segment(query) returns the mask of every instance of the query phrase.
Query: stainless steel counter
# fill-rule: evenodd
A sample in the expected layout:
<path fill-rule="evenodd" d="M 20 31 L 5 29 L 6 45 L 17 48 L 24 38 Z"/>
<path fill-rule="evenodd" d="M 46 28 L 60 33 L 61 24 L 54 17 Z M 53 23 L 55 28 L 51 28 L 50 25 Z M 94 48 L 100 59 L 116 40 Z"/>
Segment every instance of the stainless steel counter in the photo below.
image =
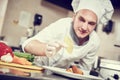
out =
<path fill-rule="evenodd" d="M 0 80 L 72 80 L 74 79 L 70 78 L 58 75 L 51 72 L 47 70 L 41 71 L 36 71 L 32 70 L 34 71 L 30 70 L 22 69 L 13 67 L 3 66 L 0 65 Z"/>

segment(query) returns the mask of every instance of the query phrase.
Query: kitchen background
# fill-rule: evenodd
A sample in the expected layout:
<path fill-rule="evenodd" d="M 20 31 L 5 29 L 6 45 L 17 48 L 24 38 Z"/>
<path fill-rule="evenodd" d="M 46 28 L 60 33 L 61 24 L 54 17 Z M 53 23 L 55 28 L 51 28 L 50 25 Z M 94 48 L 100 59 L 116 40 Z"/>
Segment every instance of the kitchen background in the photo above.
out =
<path fill-rule="evenodd" d="M 36 33 L 41 30 L 48 25 L 53 22 L 61 18 L 68 17 L 72 17 L 73 13 L 72 10 L 66 9 L 64 8 L 49 2 L 44 0 L 0 0 L 0 36 L 1 40 L 4 35 L 4 37 L 3 41 L 7 42 L 10 46 L 19 47 L 19 46 L 27 37 L 31 36 L 34 28 L 34 16 L 35 14 L 42 15 L 42 22 L 40 25 L 36 25 L 35 27 Z M 114 1 L 120 1 L 118 0 L 114 0 L 113 4 L 114 4 L 115 11 L 112 18 L 112 25 L 113 23 L 112 28 L 109 29 L 109 26 L 108 28 L 108 32 L 105 31 L 107 31 L 105 25 L 98 25 L 100 26 L 96 30 L 101 39 L 101 45 L 97 53 L 99 56 L 104 57 L 109 59 L 118 60 L 120 61 L 120 24 L 120 3 Z M 66 5 L 68 4 L 63 3 Z M 110 25 L 111 27 L 111 24 L 109 24 Z M 57 0 L 59 1 L 61 0 Z M 104 31 L 103 29 L 104 27 Z"/>

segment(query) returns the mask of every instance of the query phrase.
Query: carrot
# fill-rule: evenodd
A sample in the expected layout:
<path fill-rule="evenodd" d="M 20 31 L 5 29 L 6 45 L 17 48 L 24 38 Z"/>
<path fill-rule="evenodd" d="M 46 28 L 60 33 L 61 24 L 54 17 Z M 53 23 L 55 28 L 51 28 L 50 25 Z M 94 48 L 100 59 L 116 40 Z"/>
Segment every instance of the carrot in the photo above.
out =
<path fill-rule="evenodd" d="M 76 66 L 74 65 L 72 65 L 73 74 L 74 73 L 83 75 L 83 71 Z"/>
<path fill-rule="evenodd" d="M 26 65 L 32 65 L 31 61 L 30 63 L 26 58 L 19 58 L 24 61 Z"/>
<path fill-rule="evenodd" d="M 15 63 L 25 65 L 24 61 L 21 61 L 19 57 L 15 56 L 13 57 L 13 61 L 11 62 Z"/>
<path fill-rule="evenodd" d="M 28 60 L 24 58 L 20 58 L 16 56 L 14 56 L 13 59 L 13 61 L 11 62 L 23 65 L 32 65 L 32 63 L 28 61 L 26 61 Z"/>

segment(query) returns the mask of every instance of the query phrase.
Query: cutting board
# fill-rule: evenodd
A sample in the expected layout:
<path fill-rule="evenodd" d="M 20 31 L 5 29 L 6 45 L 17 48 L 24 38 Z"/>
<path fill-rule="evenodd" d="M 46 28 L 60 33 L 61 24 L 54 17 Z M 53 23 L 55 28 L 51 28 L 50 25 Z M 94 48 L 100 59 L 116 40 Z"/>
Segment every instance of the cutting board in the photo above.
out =
<path fill-rule="evenodd" d="M 14 63 L 9 63 L 1 61 L 0 60 L 0 65 L 10 66 L 15 67 L 27 69 L 38 70 L 43 70 L 43 68 L 41 67 L 36 66 L 32 65 L 22 65 Z"/>
<path fill-rule="evenodd" d="M 0 70 L 2 70 L 3 68 L 3 70 L 7 68 L 7 69 L 12 70 L 10 69 L 14 70 L 26 72 L 30 72 L 34 73 L 32 72 L 37 73 L 42 73 L 42 70 L 38 70 L 28 69 L 16 67 L 3 65 L 0 65 Z"/>

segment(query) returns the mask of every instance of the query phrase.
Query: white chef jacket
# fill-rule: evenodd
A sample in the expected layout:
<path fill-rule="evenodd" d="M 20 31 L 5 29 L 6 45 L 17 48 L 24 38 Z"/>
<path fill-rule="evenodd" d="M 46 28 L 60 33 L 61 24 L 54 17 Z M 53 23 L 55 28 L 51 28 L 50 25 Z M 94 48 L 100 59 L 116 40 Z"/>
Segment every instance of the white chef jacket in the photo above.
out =
<path fill-rule="evenodd" d="M 22 45 L 23 51 L 25 46 L 25 45 L 29 43 L 29 41 L 34 40 L 38 40 L 38 41 L 46 43 L 50 41 L 55 40 L 64 41 L 64 38 L 67 37 L 72 40 L 73 44 L 73 48 L 72 53 L 68 53 L 66 49 L 64 48 L 63 48 L 59 51 L 58 52 L 55 56 L 49 58 L 45 56 L 37 56 L 35 57 L 35 61 L 34 61 L 36 65 L 41 65 L 39 66 L 44 65 L 55 66 L 59 67 L 66 68 L 72 64 L 76 64 L 78 66 L 82 69 L 89 70 L 91 69 L 93 64 L 95 60 L 96 54 L 96 52 L 99 46 L 100 42 L 100 40 L 98 36 L 95 31 L 92 32 L 89 37 L 89 41 L 88 41 L 83 45 L 79 46 L 75 43 L 77 43 L 77 38 L 76 40 L 75 35 L 72 28 L 72 18 L 65 18 L 61 19 L 51 24 L 47 27 L 45 28 L 36 35 L 34 37 L 30 38 L 23 43 Z M 77 62 L 77 64 L 75 63 L 73 62 Z"/>

